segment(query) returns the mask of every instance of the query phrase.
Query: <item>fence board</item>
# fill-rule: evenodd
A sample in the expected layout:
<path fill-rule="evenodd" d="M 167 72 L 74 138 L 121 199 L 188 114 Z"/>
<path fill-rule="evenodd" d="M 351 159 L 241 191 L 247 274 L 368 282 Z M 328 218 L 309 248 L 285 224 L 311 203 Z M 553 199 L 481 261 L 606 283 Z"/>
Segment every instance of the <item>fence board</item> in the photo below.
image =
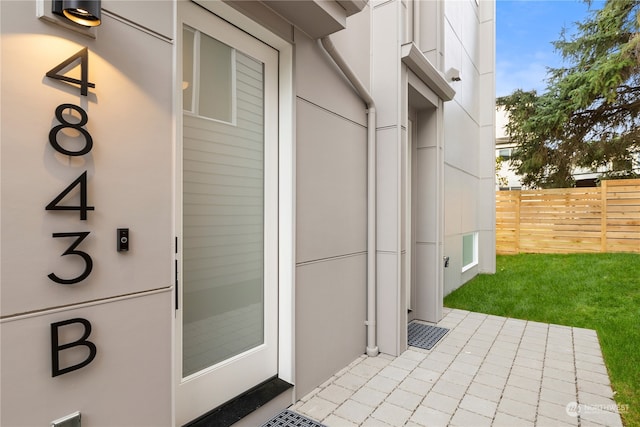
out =
<path fill-rule="evenodd" d="M 512 254 L 522 252 L 549 253 L 604 252 L 609 251 L 632 252 L 640 252 L 640 179 L 603 181 L 601 187 L 540 190 L 500 191 L 496 192 L 496 251 L 500 254 Z"/>

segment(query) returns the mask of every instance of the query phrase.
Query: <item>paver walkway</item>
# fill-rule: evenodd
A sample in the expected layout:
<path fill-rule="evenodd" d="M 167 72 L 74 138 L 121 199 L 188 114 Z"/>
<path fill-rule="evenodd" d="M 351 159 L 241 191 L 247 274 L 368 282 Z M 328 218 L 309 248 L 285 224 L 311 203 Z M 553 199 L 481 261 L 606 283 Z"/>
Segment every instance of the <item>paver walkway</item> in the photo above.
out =
<path fill-rule="evenodd" d="M 298 402 L 290 409 L 330 427 L 369 426 L 510 426 L 622 426 L 595 331 L 488 315 L 459 310 L 445 309 L 445 317 L 436 325 L 451 329 L 432 350 L 424 350 L 412 347 L 397 358 L 382 354 L 373 358 L 362 356 Z"/>

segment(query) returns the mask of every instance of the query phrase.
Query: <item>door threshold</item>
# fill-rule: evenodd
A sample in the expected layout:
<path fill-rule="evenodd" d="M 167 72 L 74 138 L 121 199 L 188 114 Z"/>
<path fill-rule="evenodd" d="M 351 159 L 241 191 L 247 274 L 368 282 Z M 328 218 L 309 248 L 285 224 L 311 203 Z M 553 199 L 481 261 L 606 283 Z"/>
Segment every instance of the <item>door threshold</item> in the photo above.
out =
<path fill-rule="evenodd" d="M 244 393 L 188 423 L 183 427 L 226 427 L 232 425 L 261 407 L 287 390 L 293 387 L 293 385 L 280 379 L 276 376 L 258 385 Z"/>

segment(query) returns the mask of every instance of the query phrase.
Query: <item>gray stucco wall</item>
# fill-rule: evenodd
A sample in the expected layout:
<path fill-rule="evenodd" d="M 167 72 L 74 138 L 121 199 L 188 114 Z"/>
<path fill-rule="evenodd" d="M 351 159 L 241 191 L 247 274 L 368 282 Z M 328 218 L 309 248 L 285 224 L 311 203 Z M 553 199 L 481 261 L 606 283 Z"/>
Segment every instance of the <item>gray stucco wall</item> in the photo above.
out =
<path fill-rule="evenodd" d="M 296 118 L 296 287 L 295 291 L 296 317 L 296 396 L 301 397 L 363 353 L 365 345 L 366 259 L 366 154 L 366 123 L 365 106 L 316 41 L 297 31 L 295 35 Z M 363 39 L 368 35 L 367 28 L 350 23 L 344 32 L 350 32 L 352 42 L 362 33 Z M 336 40 L 338 48 L 349 49 L 345 45 Z"/>
<path fill-rule="evenodd" d="M 2 233 L 0 334 L 1 338 L 1 426 L 49 426 L 53 420 L 81 410 L 85 423 L 93 426 L 132 425 L 169 425 L 172 414 L 172 251 L 172 148 L 174 141 L 172 124 L 173 6 L 168 2 L 153 3 L 153 14 L 138 13 L 151 6 L 136 2 L 103 1 L 102 23 L 93 39 L 60 24 L 54 19 L 48 21 L 36 18 L 37 1 L 4 1 L 0 2 L 2 71 L 1 76 L 1 175 Z M 61 121 L 54 111 L 67 104 L 64 124 L 77 123 L 81 110 L 87 114 L 86 132 L 94 143 L 87 153 L 71 157 L 53 148 L 46 137 Z M 82 95 L 79 86 L 46 77 L 46 72 L 87 47 L 88 80 L 96 85 Z M 87 220 L 76 212 L 46 211 L 45 206 L 82 174 L 86 174 Z M 57 233 L 88 233 L 77 249 L 91 257 L 93 269 L 83 257 L 63 255 L 75 239 Z M 131 229 L 130 252 L 116 252 L 116 229 L 125 226 Z M 75 207 L 78 187 L 59 204 Z M 62 279 L 78 278 L 78 283 L 62 284 L 49 279 L 52 272 Z M 80 65 L 61 72 L 79 76 Z M 84 345 L 84 339 L 95 346 L 94 358 Z M 82 141 L 64 146 L 78 151 Z M 62 128 L 54 135 L 63 142 Z M 138 24 L 155 32 L 141 31 Z M 59 373 L 59 368 L 78 368 Z"/>
<path fill-rule="evenodd" d="M 495 161 L 493 148 L 494 138 L 491 133 L 494 128 L 495 94 L 495 3 L 491 1 L 460 0 L 445 3 L 443 28 L 444 40 L 444 71 L 453 68 L 460 70 L 462 80 L 451 84 L 456 90 L 456 97 L 444 105 L 444 175 L 444 207 L 445 211 L 444 228 L 444 255 L 450 256 L 450 264 L 444 274 L 444 295 L 448 294 L 478 274 L 495 272 L 495 214 L 494 173 Z M 462 261 L 463 235 L 477 232 L 478 244 L 478 264 L 462 273 Z"/>

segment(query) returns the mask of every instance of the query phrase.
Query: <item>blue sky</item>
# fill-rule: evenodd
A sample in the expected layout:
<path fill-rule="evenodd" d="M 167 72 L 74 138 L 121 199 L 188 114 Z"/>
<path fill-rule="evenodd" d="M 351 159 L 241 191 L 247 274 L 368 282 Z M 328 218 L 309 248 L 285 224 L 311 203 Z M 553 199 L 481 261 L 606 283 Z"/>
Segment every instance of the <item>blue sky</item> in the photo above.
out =
<path fill-rule="evenodd" d="M 587 15 L 588 5 L 581 0 L 496 0 L 496 96 L 508 95 L 518 88 L 526 90 L 536 89 L 540 94 L 545 90 L 546 68 L 559 66 L 562 60 L 560 54 L 555 51 L 551 42 L 557 40 L 563 27 L 567 27 L 569 35 L 575 31 L 575 22 L 582 21 Z M 591 8 L 598 9 L 602 7 L 602 1 L 594 1 Z"/>

